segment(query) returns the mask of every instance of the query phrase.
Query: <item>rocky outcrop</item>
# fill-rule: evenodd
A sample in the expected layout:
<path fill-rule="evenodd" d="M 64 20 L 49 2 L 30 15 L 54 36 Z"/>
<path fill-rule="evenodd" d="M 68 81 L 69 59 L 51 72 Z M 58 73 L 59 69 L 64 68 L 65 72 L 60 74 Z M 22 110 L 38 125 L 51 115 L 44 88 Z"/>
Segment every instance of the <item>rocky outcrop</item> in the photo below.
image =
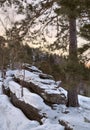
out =
<path fill-rule="evenodd" d="M 33 91 L 33 92 L 38 94 L 43 98 L 45 102 L 47 102 L 51 104 L 65 104 L 66 102 L 66 98 L 64 94 L 63 93 L 59 94 L 60 93 L 52 93 L 54 92 L 50 93 L 43 88 L 39 86 L 34 84 L 35 83 L 23 81 L 19 80 L 21 79 L 15 78 L 14 80 L 19 83 L 21 83 L 22 81 L 23 86 L 27 88 L 31 91 Z"/>
<path fill-rule="evenodd" d="M 16 95 L 11 92 L 10 93 L 11 101 L 13 104 L 14 105 L 22 110 L 25 115 L 31 120 L 37 120 L 37 121 L 41 123 L 39 124 L 42 124 L 41 119 L 42 119 L 42 115 L 39 114 L 39 110 L 35 108 L 29 104 L 27 104 L 23 101 L 19 100 L 16 96 Z"/>
<path fill-rule="evenodd" d="M 65 104 L 66 103 L 66 99 L 65 95 L 60 94 L 62 95 L 58 94 L 56 94 L 54 93 L 50 94 L 46 92 L 41 94 L 44 99 L 48 102 L 54 104 Z"/>
<path fill-rule="evenodd" d="M 5 86 L 3 86 L 3 93 L 10 97 L 12 104 L 18 108 L 21 109 L 28 119 L 32 120 L 36 120 L 37 121 L 41 124 L 42 124 L 41 120 L 43 116 L 40 114 L 38 109 L 29 104 L 28 104 L 21 100 L 17 98 L 15 94 L 11 92 L 9 88 L 5 88 Z"/>

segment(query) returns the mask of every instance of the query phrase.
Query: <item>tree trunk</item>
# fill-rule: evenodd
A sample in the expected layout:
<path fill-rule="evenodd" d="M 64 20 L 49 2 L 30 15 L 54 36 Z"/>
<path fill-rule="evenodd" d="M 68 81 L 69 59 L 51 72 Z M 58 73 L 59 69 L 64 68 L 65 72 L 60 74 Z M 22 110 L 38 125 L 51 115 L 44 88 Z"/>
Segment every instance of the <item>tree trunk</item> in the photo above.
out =
<path fill-rule="evenodd" d="M 76 25 L 76 18 L 74 17 L 70 17 L 69 20 L 69 57 L 70 59 L 75 61 L 76 59 L 77 61 L 77 38 Z"/>
<path fill-rule="evenodd" d="M 78 68 L 77 69 L 78 65 L 77 50 L 77 42 L 76 27 L 76 18 L 74 17 L 70 17 L 69 20 L 69 37 L 70 35 L 69 40 L 70 40 L 69 47 L 69 63 L 71 70 L 68 71 L 70 71 L 69 74 L 69 85 L 70 87 L 68 91 L 68 99 L 67 104 L 68 108 L 69 106 L 73 107 L 77 107 L 79 106 L 78 99 L 78 86 L 77 88 L 78 84 L 78 81 L 76 72 Z"/>
<path fill-rule="evenodd" d="M 78 91 L 77 86 L 73 86 L 72 88 L 68 90 L 68 96 L 67 94 L 68 98 L 66 106 L 68 107 L 72 106 L 70 107 L 79 107 L 78 98 Z M 75 89 L 75 87 L 76 87 L 76 88 Z"/>
<path fill-rule="evenodd" d="M 1 54 L 2 58 L 2 68 L 1 66 L 2 75 L 1 76 L 4 81 L 5 74 L 4 65 L 4 49 L 0 50 L 2 51 L 2 56 Z"/>

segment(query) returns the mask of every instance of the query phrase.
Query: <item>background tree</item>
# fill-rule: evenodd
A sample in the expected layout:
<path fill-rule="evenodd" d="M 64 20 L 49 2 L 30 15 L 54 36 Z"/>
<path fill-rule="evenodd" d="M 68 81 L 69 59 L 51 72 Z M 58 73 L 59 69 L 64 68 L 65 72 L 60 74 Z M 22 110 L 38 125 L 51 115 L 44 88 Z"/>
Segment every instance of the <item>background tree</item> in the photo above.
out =
<path fill-rule="evenodd" d="M 4 78 L 4 74 L 5 76 L 4 71 L 4 70 L 6 66 L 5 65 L 5 59 L 6 61 L 5 56 L 5 50 L 4 52 L 5 46 L 5 38 L 1 36 L 0 37 L 0 54 L 1 64 L 1 68 L 2 76 L 0 77 Z"/>

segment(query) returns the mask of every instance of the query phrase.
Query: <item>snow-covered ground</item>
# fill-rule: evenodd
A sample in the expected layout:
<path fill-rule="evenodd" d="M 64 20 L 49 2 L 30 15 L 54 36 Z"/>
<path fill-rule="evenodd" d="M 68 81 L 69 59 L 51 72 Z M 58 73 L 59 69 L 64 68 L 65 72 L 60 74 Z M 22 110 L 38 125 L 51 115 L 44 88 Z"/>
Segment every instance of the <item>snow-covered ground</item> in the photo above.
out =
<path fill-rule="evenodd" d="M 52 122 L 42 119 L 44 120 L 44 124 L 42 125 L 41 125 L 36 121 L 34 121 L 28 120 L 22 112 L 22 111 L 15 107 L 11 104 L 9 98 L 5 95 L 2 93 L 1 88 L 1 82 L 0 84 L 0 130 L 51 130 L 49 129 L 56 130 L 63 130 L 63 127 L 61 125 L 54 123 L 52 125 Z M 37 103 L 38 101 L 38 106 L 40 105 L 41 107 L 41 104 L 40 103 L 42 102 L 42 106 L 43 108 L 46 107 L 49 109 L 42 101 L 42 100 L 39 102 L 38 98 L 39 99 L 40 99 L 38 95 Z M 31 100 L 33 99 L 34 102 L 35 100 L 33 98 L 34 98 L 32 94 L 31 99 Z M 27 94 L 27 99 L 29 95 L 28 96 L 28 92 L 26 92 Z M 49 111 L 48 109 L 47 111 Z"/>
<path fill-rule="evenodd" d="M 15 93 L 20 100 L 24 100 L 24 101 L 41 110 L 40 112 L 45 114 L 45 117 L 42 119 L 43 125 L 41 125 L 36 121 L 30 121 L 32 120 L 27 119 L 20 109 L 17 108 L 12 105 L 9 98 L 7 96 L 2 93 L 2 82 L 0 82 L 0 130 L 51 130 L 64 130 L 64 127 L 59 124 L 59 120 L 63 120 L 68 122 L 73 128 L 73 130 L 90 130 L 90 98 L 79 95 L 79 97 L 78 95 L 80 107 L 78 108 L 71 108 L 73 107 L 68 108 L 64 105 L 59 105 L 55 104 L 53 105 L 53 109 L 44 103 L 43 100 L 40 96 L 29 91 L 25 88 L 23 89 L 24 91 L 24 95 L 25 96 L 21 97 L 21 86 L 13 81 L 12 81 L 10 77 L 9 77 L 5 83 L 8 84 L 9 87 L 13 93 Z M 35 78 L 32 73 L 32 80 L 36 81 L 37 78 L 38 80 L 38 74 Z M 63 92 L 66 96 L 66 91 L 62 89 Z M 7 75 L 8 75 L 14 72 L 8 72 Z M 55 81 L 51 80 L 50 81 L 51 84 Z M 28 75 L 26 76 L 30 78 L 30 75 Z M 39 79 L 38 85 L 40 81 L 41 82 Z M 30 74 L 29 72 L 28 74 Z"/>

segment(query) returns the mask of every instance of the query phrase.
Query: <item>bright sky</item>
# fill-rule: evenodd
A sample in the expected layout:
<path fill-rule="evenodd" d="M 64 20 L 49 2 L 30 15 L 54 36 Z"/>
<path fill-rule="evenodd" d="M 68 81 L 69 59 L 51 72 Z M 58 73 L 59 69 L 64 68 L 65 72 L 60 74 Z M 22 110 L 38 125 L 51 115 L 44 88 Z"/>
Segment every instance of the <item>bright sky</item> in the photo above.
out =
<path fill-rule="evenodd" d="M 25 15 L 19 14 L 17 16 L 16 11 L 17 10 L 13 5 L 10 7 L 5 6 L 7 7 L 5 7 L 6 11 L 7 12 L 3 12 L 2 8 L 0 8 L 0 35 L 4 35 L 5 33 L 5 27 L 7 29 L 12 27 L 15 22 L 21 20 L 25 18 Z"/>

